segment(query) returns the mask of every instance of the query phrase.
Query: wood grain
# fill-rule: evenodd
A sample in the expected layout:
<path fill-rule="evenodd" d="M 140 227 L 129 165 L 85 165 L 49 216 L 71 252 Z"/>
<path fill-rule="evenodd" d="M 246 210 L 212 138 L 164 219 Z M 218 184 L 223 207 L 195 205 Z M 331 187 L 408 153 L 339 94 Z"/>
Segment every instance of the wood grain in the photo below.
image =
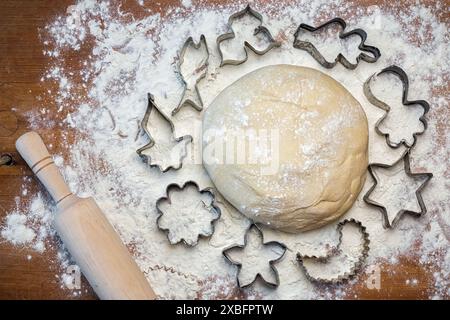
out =
<path fill-rule="evenodd" d="M 53 111 L 58 110 L 55 102 L 46 94 L 47 90 L 57 90 L 56 86 L 47 82 L 44 84 L 39 80 L 51 61 L 42 53 L 43 49 L 39 34 L 46 24 L 57 16 L 63 14 L 74 1 L 64 0 L 10 0 L 2 0 L 0 4 L 0 136 L 0 154 L 9 153 L 13 155 L 15 162 L 14 166 L 0 167 L 0 222 L 3 222 L 6 215 L 17 207 L 25 206 L 36 192 L 43 189 L 33 177 L 31 171 L 17 153 L 14 146 L 15 140 L 23 133 L 29 130 L 29 124 L 26 118 L 27 112 L 42 105 Z M 74 295 L 73 291 L 66 289 L 55 275 L 62 273 L 57 258 L 58 239 L 47 244 L 49 248 L 43 255 L 25 248 L 19 248 L 5 242 L 0 242 L 0 299 L 96 299 L 95 294 L 83 278 L 81 295 Z M 382 298 L 419 299 L 427 297 L 432 285 L 432 276 L 418 265 L 416 257 L 399 257 L 398 264 L 382 263 L 382 285 L 380 290 L 369 290 L 365 284 L 367 276 L 362 275 L 352 289 L 347 298 L 378 299 Z M 58 151 L 58 143 L 62 130 L 70 130 L 57 125 L 58 116 L 55 111 L 51 116 L 53 122 L 44 128 L 39 128 L 39 132 L 46 141 L 53 141 L 52 153 Z M 408 1 L 389 1 L 359 0 L 358 4 L 365 6 L 376 4 L 387 7 L 408 5 Z M 177 0 L 153 2 L 148 6 L 164 15 L 167 7 L 180 4 Z M 21 186 L 25 178 L 31 180 L 31 185 L 26 196 L 20 196 Z M 77 56 L 85 54 L 82 50 L 70 58 L 73 62 L 71 66 L 76 71 L 80 60 Z M 134 1 L 124 1 L 123 10 L 138 10 Z M 417 279 L 419 283 L 415 286 L 406 285 L 406 279 Z M 440 13 L 440 18 L 448 20 L 448 12 Z M 208 3 L 222 3 L 225 1 L 217 0 Z"/>

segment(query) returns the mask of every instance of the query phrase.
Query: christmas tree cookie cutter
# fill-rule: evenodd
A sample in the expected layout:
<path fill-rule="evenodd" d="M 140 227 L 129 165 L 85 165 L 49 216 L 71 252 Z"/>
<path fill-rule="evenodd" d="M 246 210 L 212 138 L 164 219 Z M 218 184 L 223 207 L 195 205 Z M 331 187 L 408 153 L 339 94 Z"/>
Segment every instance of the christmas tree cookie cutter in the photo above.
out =
<path fill-rule="evenodd" d="M 368 232 L 366 231 L 366 227 L 359 221 L 352 218 L 341 221 L 338 223 L 337 228 L 339 235 L 338 243 L 335 249 L 330 251 L 329 253 L 323 256 L 315 256 L 303 255 L 297 252 L 297 260 L 300 267 L 309 281 L 320 284 L 339 284 L 353 278 L 363 266 L 368 256 L 370 241 Z M 311 260 L 317 263 L 324 264 L 328 263 L 331 258 L 339 254 L 341 243 L 342 245 L 343 229 L 346 224 L 351 224 L 356 227 L 357 227 L 362 237 L 363 243 L 360 255 L 358 259 L 349 270 L 332 278 L 327 278 L 315 277 L 311 275 L 304 263 L 307 260 Z"/>
<path fill-rule="evenodd" d="M 214 225 L 216 221 L 220 219 L 221 211 L 216 201 L 216 196 L 213 188 L 207 187 L 209 188 L 200 189 L 197 183 L 193 181 L 188 181 L 181 185 L 174 183 L 168 185 L 164 196 L 159 198 L 156 202 L 156 207 L 158 214 L 156 220 L 157 228 L 166 234 L 168 240 L 171 245 L 175 245 L 181 242 L 190 247 L 193 247 L 197 245 L 200 238 L 208 238 L 212 236 L 214 232 Z M 184 192 L 190 187 L 194 188 L 200 197 L 205 195 L 210 197 L 210 202 L 208 205 L 200 198 L 193 208 L 187 208 L 186 211 L 190 213 L 196 213 L 201 210 L 205 210 L 212 216 L 209 222 L 210 232 L 199 232 L 194 235 L 195 239 L 191 241 L 182 237 L 172 242 L 171 232 L 177 228 L 172 222 L 170 226 L 164 227 L 161 224 L 161 220 L 165 214 L 164 210 L 160 207 L 165 203 L 169 205 L 173 205 L 173 199 L 169 196 L 174 192 Z M 195 223 L 195 221 L 190 221 L 191 224 L 182 226 L 184 228 L 192 227 Z M 179 223 L 184 222 L 180 218 Z M 181 215 L 186 212 L 180 212 Z"/>
<path fill-rule="evenodd" d="M 341 63 L 346 68 L 352 70 L 356 68 L 361 60 L 370 63 L 374 63 L 380 58 L 381 54 L 379 49 L 373 46 L 366 45 L 365 42 L 367 38 L 367 33 L 361 29 L 355 29 L 345 32 L 347 25 L 343 19 L 339 18 L 334 18 L 317 27 L 314 27 L 303 23 L 299 25 L 294 35 L 294 41 L 293 46 L 298 49 L 308 52 L 319 64 L 328 69 L 333 68 L 337 63 Z M 339 38 L 342 39 L 348 38 L 357 35 L 361 40 L 357 48 L 362 52 L 356 57 L 356 63 L 354 64 L 348 61 L 346 57 L 340 52 L 333 62 L 327 61 L 323 55 L 319 51 L 311 42 L 299 40 L 298 37 L 302 31 L 306 31 L 313 33 L 326 28 L 333 24 L 338 25 L 341 30 L 339 34 Z"/>
<path fill-rule="evenodd" d="M 135 152 L 151 167 L 157 167 L 163 173 L 171 169 L 177 170 L 181 168 L 183 159 L 187 156 L 186 145 L 187 143 L 192 142 L 192 136 L 188 135 L 177 137 L 174 136 L 175 127 L 173 123 L 159 108 L 156 103 L 152 94 L 148 93 L 148 104 L 146 112 L 141 123 L 141 127 L 149 138 L 149 142 Z M 165 164 L 155 162 L 151 155 L 146 154 L 150 149 L 154 148 L 156 144 L 160 143 L 152 135 L 148 127 L 152 114 L 154 114 L 164 122 L 164 125 L 169 127 L 170 134 L 169 141 L 161 142 L 161 144 L 172 143 L 184 143 L 184 151 L 179 153 L 179 155 L 176 160 L 177 164 Z"/>
<path fill-rule="evenodd" d="M 251 223 L 247 229 L 244 236 L 244 243 L 241 245 L 233 245 L 223 250 L 222 253 L 227 262 L 237 267 L 236 280 L 237 284 L 240 289 L 243 289 L 252 285 L 259 279 L 267 286 L 272 288 L 276 288 L 280 285 L 279 274 L 275 266 L 275 264 L 283 258 L 287 248 L 282 242 L 274 241 L 264 242 L 264 237 L 262 231 L 255 223 Z M 246 284 L 242 285 L 240 282 L 239 277 L 242 267 L 242 263 L 234 260 L 229 256 L 229 252 L 236 249 L 242 250 L 247 246 L 249 233 L 254 230 L 255 230 L 261 240 L 261 244 L 264 246 L 268 246 L 275 245 L 282 249 L 282 253 L 276 258 L 268 261 L 270 269 L 273 274 L 275 278 L 275 282 L 272 282 L 264 278 L 260 272 L 256 273 L 252 281 Z"/>
<path fill-rule="evenodd" d="M 375 123 L 375 131 L 380 135 L 384 136 L 388 145 L 392 148 L 397 148 L 403 144 L 408 149 L 413 147 L 417 141 L 417 137 L 425 132 L 428 126 L 425 117 L 431 107 L 428 102 L 424 100 L 418 100 L 410 101 L 408 100 L 409 84 L 409 80 L 405 71 L 398 66 L 392 65 L 369 77 L 364 84 L 364 93 L 371 104 L 385 111 L 384 115 Z M 423 125 L 424 129 L 421 131 L 413 133 L 413 141 L 410 145 L 404 138 L 398 142 L 393 142 L 390 138 L 389 133 L 382 132 L 380 128 L 381 123 L 388 117 L 391 107 L 382 101 L 376 98 L 372 92 L 370 86 L 371 81 L 375 77 L 386 73 L 391 73 L 398 77 L 401 81 L 403 86 L 402 97 L 402 103 L 404 106 L 419 105 L 423 108 L 424 112 L 420 117 L 419 120 Z"/>
<path fill-rule="evenodd" d="M 228 20 L 227 29 L 231 31 L 221 35 L 216 39 L 216 42 L 220 58 L 220 66 L 231 65 L 239 65 L 246 62 L 248 58 L 248 53 L 247 49 L 249 49 L 253 52 L 258 55 L 263 55 L 272 49 L 281 46 L 281 43 L 275 40 L 268 29 L 263 26 L 263 18 L 261 14 L 251 8 L 248 4 L 245 9 L 242 10 L 231 15 Z M 234 21 L 245 16 L 245 15 L 249 15 L 255 18 L 259 21 L 259 25 L 255 29 L 253 35 L 254 36 L 261 34 L 268 39 L 268 45 L 266 49 L 260 50 L 251 45 L 248 41 L 244 41 L 244 47 L 245 57 L 240 60 L 228 59 L 224 59 L 223 53 L 221 49 L 221 42 L 232 39 L 236 36 L 233 30 L 232 26 Z"/>

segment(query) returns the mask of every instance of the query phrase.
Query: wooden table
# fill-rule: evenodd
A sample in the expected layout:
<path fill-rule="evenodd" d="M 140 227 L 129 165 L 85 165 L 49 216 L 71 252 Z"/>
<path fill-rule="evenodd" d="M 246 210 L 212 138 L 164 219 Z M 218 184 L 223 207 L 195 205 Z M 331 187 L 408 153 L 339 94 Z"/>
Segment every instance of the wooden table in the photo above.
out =
<path fill-rule="evenodd" d="M 32 177 L 31 172 L 15 150 L 14 145 L 16 138 L 29 129 L 29 124 L 25 117 L 26 112 L 38 105 L 45 105 L 52 110 L 56 110 L 55 102 L 46 96 L 46 90 L 58 90 L 50 85 L 43 85 L 39 80 L 48 66 L 49 60 L 43 54 L 42 42 L 39 38 L 39 29 L 43 27 L 56 16 L 63 14 L 73 1 L 65 0 L 1 0 L 0 6 L 0 154 L 11 153 L 16 163 L 12 166 L 0 166 L 0 222 L 4 221 L 6 214 L 19 206 L 26 204 L 40 187 Z M 89 299 L 97 298 L 85 280 L 82 281 L 82 294 L 75 298 L 70 290 L 62 288 L 60 280 L 55 278 L 55 274 L 60 274 L 56 260 L 56 249 L 47 250 L 43 255 L 28 249 L 15 247 L 5 242 L 0 242 L 0 299 L 67 299 L 76 298 Z M 354 287 L 348 298 L 352 299 L 356 293 L 359 298 L 426 298 L 433 283 L 432 277 L 416 263 L 416 258 L 400 257 L 398 264 L 392 265 L 384 264 L 382 274 L 381 290 L 368 290 L 361 280 Z M 58 139 L 62 128 L 49 126 L 51 127 L 38 130 L 49 141 L 54 141 L 53 152 L 57 152 Z M 168 6 L 179 4 L 179 1 L 172 0 L 149 4 L 164 15 L 164 9 Z M 27 196 L 20 196 L 20 188 L 24 179 L 32 179 L 32 186 Z M 388 1 L 359 0 L 360 5 L 394 5 Z M 406 280 L 413 278 L 418 280 L 418 286 L 406 286 Z M 73 56 L 73 62 L 76 67 L 77 56 Z M 442 14 L 448 22 L 448 12 Z M 27 255 L 31 255 L 32 259 L 28 260 Z M 403 0 L 403 5 L 408 5 Z"/>

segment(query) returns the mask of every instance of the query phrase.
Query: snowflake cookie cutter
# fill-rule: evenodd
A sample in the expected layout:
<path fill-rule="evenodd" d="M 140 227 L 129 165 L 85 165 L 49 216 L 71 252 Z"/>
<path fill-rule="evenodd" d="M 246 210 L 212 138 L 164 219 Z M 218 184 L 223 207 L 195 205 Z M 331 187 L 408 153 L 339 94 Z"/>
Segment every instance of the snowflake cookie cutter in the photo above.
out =
<path fill-rule="evenodd" d="M 408 149 L 412 148 L 415 144 L 419 135 L 423 134 L 426 130 L 428 125 L 425 117 L 431 107 L 428 102 L 424 100 L 416 100 L 410 101 L 408 100 L 409 84 L 409 80 L 405 71 L 397 66 L 393 65 L 383 69 L 378 73 L 376 73 L 369 77 L 364 84 L 364 93 L 371 104 L 385 111 L 384 115 L 375 123 L 375 131 L 380 135 L 384 136 L 388 145 L 392 148 L 397 148 L 403 144 Z M 380 128 L 381 123 L 386 119 L 390 111 L 391 107 L 382 101 L 376 98 L 372 92 L 370 86 L 371 81 L 374 77 L 385 73 L 389 73 L 393 74 L 399 78 L 403 85 L 402 98 L 402 103 L 404 106 L 419 105 L 424 109 L 424 113 L 419 119 L 425 128 L 421 131 L 413 133 L 413 141 L 411 145 L 404 139 L 403 139 L 397 143 L 391 141 L 389 133 L 382 132 Z"/>
<path fill-rule="evenodd" d="M 247 49 L 250 49 L 254 53 L 258 55 L 263 55 L 272 49 L 276 47 L 280 47 L 281 43 L 275 40 L 270 32 L 267 28 L 263 26 L 263 18 L 261 14 L 250 7 L 248 4 L 244 9 L 231 15 L 228 20 L 227 27 L 230 31 L 217 37 L 216 42 L 220 58 L 220 67 L 227 65 L 239 65 L 246 62 L 248 59 L 248 53 Z M 268 40 L 268 45 L 266 49 L 260 50 L 251 45 L 248 41 L 244 41 L 244 48 L 245 56 L 242 60 L 226 59 L 224 61 L 223 53 L 220 46 L 222 42 L 231 39 L 235 38 L 235 33 L 232 27 L 234 21 L 239 19 L 247 14 L 255 18 L 259 21 L 259 25 L 254 30 L 253 36 L 257 36 L 259 34 L 263 34 Z"/>
<path fill-rule="evenodd" d="M 330 20 L 317 27 L 314 27 L 303 23 L 299 25 L 294 35 L 294 40 L 293 47 L 302 50 L 306 51 L 322 66 L 328 69 L 333 68 L 337 63 L 341 63 L 347 69 L 352 70 L 356 68 L 361 60 L 370 63 L 374 63 L 379 59 L 381 55 L 380 51 L 377 47 L 366 45 L 365 42 L 367 38 L 367 33 L 362 29 L 355 29 L 345 32 L 347 25 L 343 19 L 337 17 Z M 355 35 L 360 37 L 361 40 L 357 48 L 362 52 L 356 57 L 356 63 L 354 64 L 348 61 L 342 53 L 339 53 L 333 62 L 327 61 L 323 55 L 319 51 L 311 42 L 298 40 L 298 37 L 303 30 L 313 33 L 334 24 L 338 25 L 342 29 L 339 33 L 339 38 L 344 39 Z"/>
<path fill-rule="evenodd" d="M 141 123 L 141 127 L 149 138 L 149 142 L 145 145 L 136 151 L 141 158 L 146 163 L 151 167 L 157 167 L 160 171 L 164 173 L 171 169 L 176 170 L 181 169 L 183 159 L 187 156 L 186 145 L 184 145 L 184 152 L 180 154 L 179 158 L 177 159 L 179 164 L 174 166 L 175 165 L 169 165 L 165 166 L 162 164 L 155 163 L 150 155 L 145 154 L 145 151 L 150 149 L 154 147 L 157 142 L 152 135 L 148 128 L 148 127 L 152 113 L 155 113 L 162 119 L 170 126 L 171 136 L 171 140 L 176 143 L 180 142 L 185 141 L 186 144 L 192 141 L 192 136 L 188 135 L 177 137 L 174 136 L 175 132 L 175 127 L 173 123 L 159 108 L 155 102 L 154 97 L 151 93 L 148 93 L 148 105 L 143 119 Z"/>
<path fill-rule="evenodd" d="M 222 250 L 222 254 L 227 262 L 237 267 L 236 280 L 238 287 L 242 289 L 249 287 L 255 283 L 259 279 L 267 286 L 271 288 L 277 288 L 280 283 L 279 274 L 275 266 L 275 264 L 281 260 L 284 256 L 287 249 L 287 246 L 281 242 L 275 241 L 264 242 L 264 237 L 262 231 L 258 225 L 252 222 L 247 229 L 244 236 L 244 243 L 241 245 L 233 245 L 226 248 Z M 268 261 L 270 268 L 272 272 L 275 277 L 275 282 L 271 282 L 265 279 L 260 272 L 256 274 L 252 281 L 244 285 L 240 284 L 239 275 L 242 268 L 242 263 L 238 262 L 234 260 L 229 256 L 228 252 L 234 249 L 243 249 L 247 246 L 248 240 L 248 235 L 253 229 L 257 232 L 258 236 L 261 240 L 262 245 L 265 246 L 276 245 L 282 249 L 282 253 L 280 254 L 278 258 Z"/>
<path fill-rule="evenodd" d="M 353 278 L 363 266 L 368 256 L 370 245 L 369 233 L 366 231 L 366 227 L 358 220 L 352 218 L 350 219 L 346 219 L 338 223 L 337 230 L 339 234 L 339 238 L 337 246 L 327 254 L 323 256 L 318 256 L 312 255 L 312 256 L 297 254 L 297 262 L 308 280 L 314 283 L 321 284 L 339 284 Z M 362 250 L 358 259 L 353 265 L 350 270 L 333 278 L 321 278 L 312 276 L 304 264 L 305 260 L 312 260 L 318 263 L 325 264 L 339 252 L 343 236 L 343 227 L 347 224 L 351 224 L 358 228 L 363 240 Z"/>
<path fill-rule="evenodd" d="M 198 244 L 199 238 L 208 238 L 213 235 L 215 230 L 214 225 L 216 221 L 220 219 L 221 211 L 218 205 L 216 200 L 216 196 L 213 188 L 209 187 L 202 189 L 200 189 L 197 183 L 190 180 L 181 185 L 174 183 L 168 185 L 164 196 L 159 198 L 156 202 L 156 207 L 158 214 L 156 220 L 157 228 L 166 234 L 167 239 L 171 245 L 176 245 L 181 242 L 190 247 L 194 247 Z M 208 233 L 198 233 L 195 242 L 190 242 L 183 238 L 175 242 L 172 242 L 170 236 L 170 227 L 166 228 L 161 226 L 160 222 L 164 214 L 165 214 L 161 208 L 161 203 L 166 202 L 172 205 L 172 201 L 170 195 L 173 190 L 184 191 L 189 187 L 194 187 L 200 195 L 206 194 L 210 195 L 211 199 L 211 203 L 209 206 L 202 201 L 201 201 L 203 208 L 207 208 L 209 212 L 215 212 L 216 216 L 210 220 L 211 231 Z"/>
<path fill-rule="evenodd" d="M 399 159 L 392 164 L 373 163 L 369 164 L 368 169 L 369 172 L 374 181 L 374 183 L 363 197 L 364 202 L 380 209 L 383 219 L 383 227 L 386 229 L 393 228 L 397 225 L 403 214 L 409 214 L 416 217 L 420 217 L 426 213 L 427 209 L 422 197 L 421 192 L 432 178 L 434 174 L 430 173 L 412 173 L 410 165 L 410 152 L 408 148 Z M 403 209 L 397 212 L 392 222 L 389 221 L 387 209 L 384 205 L 371 199 L 370 196 L 377 186 L 379 181 L 374 168 L 390 169 L 403 161 L 404 165 L 404 170 L 407 176 L 413 178 L 423 177 L 424 181 L 415 191 L 416 198 L 420 208 L 419 213 L 411 210 Z"/>
<path fill-rule="evenodd" d="M 179 55 L 179 59 L 177 67 L 179 73 L 181 77 L 183 87 L 183 91 L 178 106 L 172 110 L 172 117 L 186 104 L 191 106 L 198 111 L 202 111 L 203 107 L 203 103 L 198 87 L 199 82 L 206 77 L 207 73 L 207 69 L 209 64 L 209 58 L 210 54 L 208 48 L 205 36 L 202 34 L 198 43 L 194 42 L 193 37 L 188 38 L 183 45 Z M 205 48 L 206 57 L 203 64 L 194 72 L 199 72 L 199 74 L 195 81 L 193 88 L 190 88 L 189 85 L 181 71 L 181 68 L 185 60 L 186 51 L 191 47 L 197 50 Z"/>

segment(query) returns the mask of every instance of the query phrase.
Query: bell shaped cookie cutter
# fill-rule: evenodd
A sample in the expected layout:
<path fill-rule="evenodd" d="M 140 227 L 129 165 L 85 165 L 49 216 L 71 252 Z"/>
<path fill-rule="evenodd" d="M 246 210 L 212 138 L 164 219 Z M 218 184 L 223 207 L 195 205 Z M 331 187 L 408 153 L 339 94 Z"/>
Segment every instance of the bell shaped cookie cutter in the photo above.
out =
<path fill-rule="evenodd" d="M 339 236 L 337 247 L 329 253 L 323 256 L 312 256 L 297 254 L 297 260 L 300 267 L 309 281 L 320 284 L 339 284 L 353 278 L 362 267 L 367 259 L 370 248 L 370 241 L 368 232 L 366 231 L 366 227 L 359 221 L 352 218 L 338 222 L 337 229 Z M 341 245 L 343 236 L 343 227 L 347 224 L 352 224 L 357 227 L 362 236 L 363 242 L 362 251 L 357 262 L 355 262 L 350 271 L 344 273 L 333 278 L 325 278 L 313 277 L 308 271 L 304 264 L 304 260 L 313 260 L 319 263 L 327 264 L 328 260 L 337 254 Z"/>
<path fill-rule="evenodd" d="M 198 111 L 202 111 L 203 107 L 203 102 L 198 88 L 198 84 L 201 80 L 205 78 L 207 74 L 207 70 L 209 63 L 209 52 L 205 36 L 202 34 L 198 43 L 193 40 L 193 37 L 189 37 L 185 42 L 180 52 L 178 66 L 177 66 L 183 85 L 183 92 L 179 103 L 177 107 L 172 110 L 172 116 L 176 114 L 185 104 L 191 105 L 194 109 Z M 188 48 L 192 47 L 197 50 L 203 47 L 205 48 L 206 57 L 203 65 L 199 67 L 196 71 L 200 73 L 198 77 L 195 81 L 194 87 L 190 88 L 184 76 L 181 71 L 181 67 L 185 60 L 185 55 Z"/>
<path fill-rule="evenodd" d="M 173 123 L 159 108 L 155 102 L 153 95 L 150 93 L 148 93 L 148 104 L 146 112 L 143 119 L 141 123 L 141 127 L 149 138 L 149 142 L 145 145 L 136 151 L 139 156 L 151 167 L 157 167 L 160 171 L 164 173 L 171 169 L 177 170 L 181 168 L 183 159 L 186 157 L 187 153 L 186 151 L 180 155 L 179 160 L 179 165 L 175 166 L 169 165 L 165 167 L 163 165 L 154 163 L 152 157 L 143 153 L 145 152 L 143 151 L 153 148 L 157 142 L 153 137 L 151 133 L 148 129 L 149 120 L 152 113 L 156 112 L 160 118 L 161 118 L 170 126 L 170 130 L 172 135 L 172 140 L 175 142 L 181 142 L 185 139 L 186 143 L 192 142 L 192 136 L 188 135 L 183 136 L 179 137 L 175 137 L 174 134 L 175 128 Z"/>
<path fill-rule="evenodd" d="M 264 242 L 264 237 L 262 231 L 255 223 L 251 223 L 247 229 L 244 236 L 244 245 L 233 245 L 223 250 L 222 253 L 227 262 L 237 267 L 236 279 L 238 287 L 241 289 L 243 289 L 252 285 L 259 279 L 267 286 L 272 288 L 276 288 L 280 285 L 279 275 L 277 270 L 275 264 L 283 258 L 287 248 L 282 242 L 274 241 Z M 278 245 L 283 251 L 278 258 L 268 261 L 270 268 L 276 278 L 274 283 L 267 280 L 262 276 L 260 272 L 257 273 L 254 278 L 251 282 L 245 285 L 241 285 L 239 278 L 239 275 L 242 268 L 242 263 L 234 260 L 229 256 L 228 252 L 235 249 L 243 249 L 247 246 L 248 240 L 248 234 L 254 229 L 257 233 L 263 246 Z"/>
<path fill-rule="evenodd" d="M 220 58 L 220 66 L 231 65 L 239 65 L 246 62 L 248 58 L 248 53 L 247 48 L 254 52 L 255 54 L 259 55 L 263 55 L 272 49 L 281 46 L 281 43 L 275 40 L 268 29 L 262 25 L 263 23 L 263 18 L 261 14 L 251 8 L 248 4 L 245 9 L 235 13 L 230 16 L 227 24 L 228 30 L 232 30 L 231 31 L 221 35 L 217 38 L 216 42 Z M 259 21 L 259 25 L 255 29 L 253 35 L 263 34 L 267 38 L 269 43 L 266 49 L 262 50 L 259 50 L 253 46 L 247 41 L 244 41 L 244 46 L 245 58 L 240 60 L 228 59 L 224 60 L 223 53 L 220 46 L 223 41 L 235 38 L 235 33 L 232 27 L 234 21 L 248 14 L 255 18 Z"/>
<path fill-rule="evenodd" d="M 412 173 L 410 166 L 410 152 L 408 149 L 398 160 L 391 165 L 378 163 L 369 164 L 368 169 L 370 174 L 374 181 L 374 183 L 363 197 L 363 200 L 368 204 L 379 208 L 383 217 L 383 226 L 387 229 L 395 227 L 398 223 L 403 214 L 409 214 L 418 217 L 426 214 L 427 210 L 426 206 L 421 195 L 421 192 L 434 175 L 431 173 Z M 404 170 L 407 176 L 414 178 L 423 177 L 424 181 L 415 192 L 416 197 L 420 208 L 419 212 L 403 209 L 396 213 L 395 217 L 391 223 L 389 220 L 387 209 L 384 205 L 371 199 L 370 196 L 377 186 L 379 181 L 374 169 L 379 168 L 388 169 L 394 167 L 402 161 L 404 162 Z"/>
<path fill-rule="evenodd" d="M 384 115 L 376 122 L 375 129 L 378 134 L 384 136 L 388 145 L 392 148 L 397 148 L 403 144 L 408 149 L 413 147 L 417 141 L 417 137 L 425 132 L 427 128 L 427 122 L 425 117 L 431 107 L 428 102 L 424 100 L 418 100 L 410 101 L 408 100 L 409 84 L 409 80 L 405 71 L 398 66 L 392 65 L 369 77 L 364 84 L 364 93 L 371 104 L 385 111 Z M 375 77 L 387 73 L 393 74 L 399 78 L 403 84 L 402 99 L 402 103 L 404 106 L 419 105 L 424 109 L 424 113 L 418 120 L 424 125 L 423 131 L 415 132 L 413 134 L 413 143 L 410 144 L 404 139 L 396 143 L 391 140 L 389 133 L 385 133 L 380 130 L 380 125 L 387 117 L 391 107 L 382 101 L 376 98 L 372 92 L 370 86 L 371 81 Z"/>
<path fill-rule="evenodd" d="M 213 235 L 215 230 L 214 227 L 215 222 L 220 219 L 221 211 L 216 201 L 216 196 L 214 192 L 213 188 L 209 188 L 200 189 L 197 183 L 193 181 L 187 181 L 181 186 L 175 183 L 169 184 L 166 189 L 166 193 L 165 196 L 159 198 L 156 202 L 156 207 L 158 214 L 156 220 L 157 228 L 165 233 L 170 244 L 173 245 L 177 245 L 181 240 L 186 246 L 193 247 L 198 244 L 199 238 L 208 238 Z M 199 194 L 209 194 L 211 197 L 211 202 L 210 207 L 208 211 L 210 212 L 214 211 L 216 213 L 216 217 L 212 218 L 210 223 L 211 225 L 211 233 L 200 233 L 198 234 L 195 242 L 190 243 L 184 238 L 176 242 L 172 242 L 169 235 L 170 231 L 170 226 L 169 228 L 165 228 L 160 225 L 160 221 L 164 213 L 160 207 L 162 202 L 167 202 L 172 205 L 170 193 L 174 190 L 182 191 L 189 187 L 193 187 L 197 190 Z M 204 208 L 206 207 L 206 204 L 202 201 L 201 201 Z M 193 211 L 197 208 L 194 208 L 190 211 Z"/>
<path fill-rule="evenodd" d="M 361 29 L 355 29 L 345 32 L 347 24 L 342 18 L 334 18 L 317 27 L 314 27 L 303 23 L 299 25 L 294 35 L 294 41 L 293 46 L 298 49 L 306 51 L 321 65 L 326 68 L 331 69 L 339 62 L 346 68 L 352 70 L 356 68 L 361 60 L 370 63 L 374 63 L 380 58 L 381 54 L 379 49 L 373 46 L 366 45 L 365 42 L 367 38 L 367 33 Z M 342 53 L 339 53 L 333 62 L 329 62 L 310 41 L 302 41 L 297 38 L 303 30 L 313 33 L 334 24 L 338 25 L 341 29 L 339 36 L 340 39 L 344 39 L 356 35 L 360 37 L 361 41 L 357 48 L 362 51 L 356 58 L 356 64 L 349 62 Z"/>

